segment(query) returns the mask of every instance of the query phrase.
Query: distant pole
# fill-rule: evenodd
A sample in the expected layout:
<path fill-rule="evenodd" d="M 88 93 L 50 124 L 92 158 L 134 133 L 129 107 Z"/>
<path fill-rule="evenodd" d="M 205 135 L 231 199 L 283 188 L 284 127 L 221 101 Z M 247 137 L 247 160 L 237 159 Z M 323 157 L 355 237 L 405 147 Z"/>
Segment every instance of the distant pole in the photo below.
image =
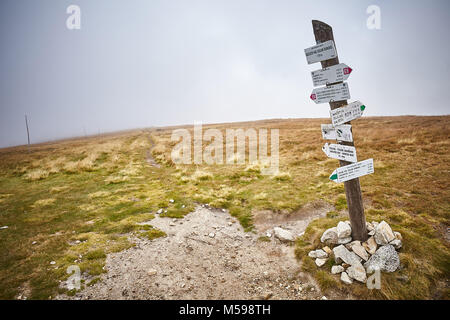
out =
<path fill-rule="evenodd" d="M 27 132 L 28 144 L 29 146 L 30 144 L 30 140 L 29 129 L 28 124 L 27 115 L 25 115 L 25 119 Z"/>
<path fill-rule="evenodd" d="M 366 241 L 368 237 L 366 227 L 366 223 L 359 178 L 357 178 L 344 182 L 344 184 L 349 212 L 350 221 L 352 229 L 352 236 L 354 240 Z M 332 27 L 325 23 L 314 19 L 312 22 L 315 39 L 317 44 L 330 40 L 334 40 Z M 336 54 L 336 58 L 322 61 L 321 60 L 322 68 L 326 68 L 335 65 L 339 64 L 339 59 Z M 331 110 L 337 109 L 347 104 L 347 100 L 340 100 L 342 101 L 329 102 Z M 340 141 L 339 144 L 350 146 L 354 146 L 354 142 L 346 142 Z M 340 167 L 350 164 L 350 162 L 340 160 Z M 350 122 L 345 123 L 350 125 Z"/>

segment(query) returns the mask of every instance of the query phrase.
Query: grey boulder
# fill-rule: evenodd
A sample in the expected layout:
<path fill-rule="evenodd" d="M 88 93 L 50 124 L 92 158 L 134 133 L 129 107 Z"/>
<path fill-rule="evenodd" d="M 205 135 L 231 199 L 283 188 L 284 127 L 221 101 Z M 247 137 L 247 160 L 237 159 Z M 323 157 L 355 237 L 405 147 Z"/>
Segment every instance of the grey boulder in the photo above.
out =
<path fill-rule="evenodd" d="M 378 269 L 378 270 L 386 272 L 393 272 L 397 270 L 400 264 L 400 261 L 398 253 L 392 245 L 384 245 L 379 248 L 369 259 L 364 265 L 368 272 L 371 272 Z"/>
<path fill-rule="evenodd" d="M 275 237 L 279 239 L 280 241 L 285 242 L 290 242 L 295 240 L 293 233 L 287 230 L 283 229 L 279 227 L 275 227 L 274 230 Z"/>

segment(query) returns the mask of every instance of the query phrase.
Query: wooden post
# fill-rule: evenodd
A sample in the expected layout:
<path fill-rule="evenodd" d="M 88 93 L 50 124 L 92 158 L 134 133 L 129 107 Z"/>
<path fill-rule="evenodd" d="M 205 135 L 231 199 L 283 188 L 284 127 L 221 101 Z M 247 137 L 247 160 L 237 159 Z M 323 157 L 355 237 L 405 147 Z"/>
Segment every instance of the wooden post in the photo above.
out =
<path fill-rule="evenodd" d="M 30 145 L 30 141 L 29 130 L 27 118 L 27 115 L 25 115 L 25 119 L 27 132 L 28 141 L 28 145 Z"/>
<path fill-rule="evenodd" d="M 365 217 L 359 178 L 357 178 L 344 182 L 344 184 L 349 213 L 350 221 L 352 229 L 352 236 L 353 240 L 366 241 L 368 237 L 367 233 Z M 334 40 L 332 27 L 323 22 L 314 19 L 312 22 L 315 39 L 317 44 L 330 40 Z M 336 54 L 336 58 L 326 60 L 321 62 L 323 68 L 339 64 L 339 59 Z M 347 100 L 329 102 L 331 110 L 347 105 Z M 354 142 L 339 142 L 339 144 L 354 146 Z M 350 164 L 349 162 L 340 160 L 340 167 Z M 350 122 L 345 123 L 350 125 Z"/>

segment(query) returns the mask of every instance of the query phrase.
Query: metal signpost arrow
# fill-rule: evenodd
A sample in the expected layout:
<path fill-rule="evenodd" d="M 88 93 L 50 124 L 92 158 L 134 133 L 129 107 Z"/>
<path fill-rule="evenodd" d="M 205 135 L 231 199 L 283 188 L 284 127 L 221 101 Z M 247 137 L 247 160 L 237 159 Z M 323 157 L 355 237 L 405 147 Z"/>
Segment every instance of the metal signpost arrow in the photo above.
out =
<path fill-rule="evenodd" d="M 335 48 L 334 41 L 330 40 L 329 40 L 311 47 L 304 50 L 307 59 L 307 63 L 310 64 L 330 59 L 337 57 L 337 53 Z"/>
<path fill-rule="evenodd" d="M 334 140 L 352 142 L 353 138 L 351 129 L 351 125 L 346 125 L 346 124 L 335 126 L 332 124 L 321 124 L 322 138 L 328 140 Z"/>
<path fill-rule="evenodd" d="M 350 104 L 337 109 L 331 110 L 330 109 L 330 114 L 333 125 L 336 126 L 356 119 L 362 116 L 363 113 L 366 107 L 360 101 L 356 101 L 352 103 L 350 103 Z"/>
<path fill-rule="evenodd" d="M 366 175 L 370 174 L 374 172 L 373 159 L 368 159 L 363 161 L 358 162 L 348 165 L 340 167 L 334 170 L 332 174 L 330 175 L 329 179 L 336 182 L 343 182 L 347 181 Z"/>
<path fill-rule="evenodd" d="M 346 105 L 347 101 L 350 97 L 347 84 L 343 82 L 351 71 L 350 67 L 344 74 L 338 73 L 340 66 L 339 61 L 334 42 L 333 30 L 329 25 L 317 20 L 312 21 L 314 35 L 317 45 L 305 50 L 305 52 L 308 64 L 317 62 L 321 62 L 322 70 L 314 71 L 312 75 L 314 85 L 324 84 L 328 86 L 319 89 L 311 95 L 311 99 L 316 103 L 320 103 L 329 102 L 332 111 L 337 110 Z M 358 174 L 362 172 L 370 173 L 369 166 L 362 162 L 351 163 L 340 159 L 340 168 L 336 169 L 336 176 L 333 180 L 344 182 L 346 196 L 349 212 L 349 216 L 352 229 L 352 236 L 353 240 L 367 241 L 367 236 L 366 223 L 360 185 L 359 181 Z M 339 146 L 354 146 L 352 141 L 340 141 Z M 339 121 L 333 122 L 333 126 L 344 123 L 350 125 L 344 112 L 344 122 Z M 354 175 L 350 172 L 358 172 Z M 373 173 L 373 164 L 371 167 Z M 343 168 L 344 171 L 338 171 Z M 336 80 L 333 84 L 332 80 Z"/>
<path fill-rule="evenodd" d="M 325 68 L 311 72 L 314 87 L 315 86 L 327 85 L 332 83 L 341 82 L 347 80 L 350 75 L 353 69 L 343 63 L 336 65 Z"/>
<path fill-rule="evenodd" d="M 347 83 L 339 83 L 337 84 L 328 86 L 314 89 L 310 97 L 316 104 L 333 102 L 334 101 L 339 101 L 343 100 L 350 99 L 350 95 L 348 85 Z"/>
<path fill-rule="evenodd" d="M 325 143 L 325 144 L 322 148 L 323 151 L 328 157 L 353 163 L 357 162 L 356 149 L 355 147 L 336 144 L 331 144 Z"/>

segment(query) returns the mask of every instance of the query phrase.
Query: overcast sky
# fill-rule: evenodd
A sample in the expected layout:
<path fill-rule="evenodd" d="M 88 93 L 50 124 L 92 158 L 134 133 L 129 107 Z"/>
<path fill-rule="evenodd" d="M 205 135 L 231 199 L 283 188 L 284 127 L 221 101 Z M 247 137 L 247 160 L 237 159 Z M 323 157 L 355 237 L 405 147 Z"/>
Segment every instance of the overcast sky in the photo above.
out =
<path fill-rule="evenodd" d="M 201 121 L 205 123 L 281 118 L 328 117 L 329 104 L 316 105 L 308 98 L 313 88 L 310 72 L 320 68 L 320 62 L 308 66 L 303 49 L 315 44 L 311 23 L 314 18 L 332 25 L 340 61 L 352 67 L 354 71 L 348 80 L 352 100 L 361 100 L 367 107 L 365 115 L 436 115 L 449 114 L 450 86 L 450 1 L 378 1 L 372 0 L 338 1 L 192 0 L 57 0 L 0 0 L 0 146 L 25 144 L 27 140 L 23 115 L 28 114 L 32 143 L 73 136 L 140 127 L 185 124 Z M 81 30 L 70 30 L 66 27 L 67 7 L 76 3 L 81 9 Z M 367 17 L 366 9 L 373 3 L 381 8 L 381 30 L 369 30 L 366 25 Z"/>

